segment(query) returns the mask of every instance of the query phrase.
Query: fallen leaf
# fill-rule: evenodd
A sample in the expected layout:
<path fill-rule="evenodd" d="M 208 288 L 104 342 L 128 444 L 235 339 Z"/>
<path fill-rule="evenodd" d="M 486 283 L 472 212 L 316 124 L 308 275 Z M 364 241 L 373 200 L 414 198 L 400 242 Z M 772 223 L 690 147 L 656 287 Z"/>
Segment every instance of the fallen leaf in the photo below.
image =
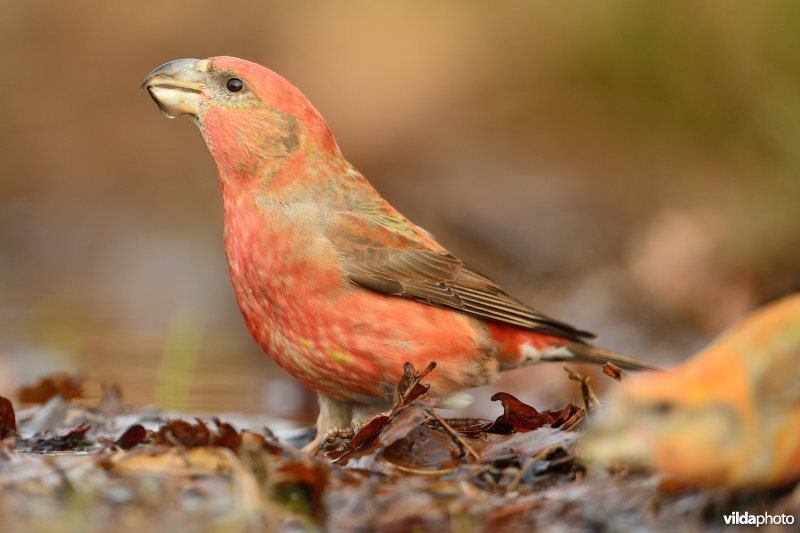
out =
<path fill-rule="evenodd" d="M 222 422 L 216 417 L 212 419 L 216 427 L 216 431 L 212 436 L 212 445 L 215 446 L 225 447 L 234 451 L 238 451 L 242 443 L 242 434 L 239 432 L 230 424 Z"/>
<path fill-rule="evenodd" d="M 161 426 L 154 436 L 154 443 L 161 444 L 184 447 L 193 447 L 206 446 L 210 445 L 211 441 L 210 433 L 206 424 L 199 420 L 194 424 L 181 420 L 171 420 Z"/>
<path fill-rule="evenodd" d="M 602 367 L 602 372 L 616 381 L 621 382 L 624 374 L 623 370 L 617 366 L 611 363 L 605 363 Z"/>
<path fill-rule="evenodd" d="M 399 397 L 398 402 L 399 405 L 405 405 L 410 403 L 424 394 L 426 394 L 430 386 L 421 384 L 420 381 L 436 367 L 436 361 L 430 363 L 423 372 L 417 372 L 411 363 L 407 362 L 404 365 L 404 374 L 400 379 L 396 388 Z"/>
<path fill-rule="evenodd" d="M 119 451 L 110 456 L 102 465 L 104 468 L 113 469 L 121 474 L 137 475 L 174 476 L 199 475 L 229 475 L 231 470 L 231 452 L 223 448 L 199 447 L 186 449 L 170 448 L 139 448 L 129 451 Z"/>
<path fill-rule="evenodd" d="M 360 429 L 344 449 L 331 451 L 325 454 L 330 459 L 335 463 L 345 465 L 350 459 L 362 454 L 368 453 L 375 443 L 377 438 L 390 419 L 390 414 L 379 414 L 372 418 L 363 426 Z"/>
<path fill-rule="evenodd" d="M 357 450 L 365 447 L 372 443 L 386 425 L 389 420 L 389 415 L 377 415 L 361 428 L 351 441 L 351 445 L 352 449 Z"/>
<path fill-rule="evenodd" d="M 403 438 L 415 427 L 420 425 L 428 418 L 422 409 L 423 405 L 420 401 L 415 403 L 405 406 L 397 411 L 380 433 L 379 440 L 382 446 L 386 447 Z"/>
<path fill-rule="evenodd" d="M 504 392 L 499 392 L 492 396 L 491 401 L 501 401 L 504 411 L 496 420 L 490 421 L 479 419 L 453 419 L 446 421 L 456 430 L 465 436 L 476 437 L 486 434 L 508 435 L 517 432 L 533 431 L 541 427 L 549 427 L 558 428 L 565 431 L 576 429 L 583 418 L 585 410 L 571 403 L 560 410 L 548 410 L 540 412 L 534 408 L 522 402 L 512 395 Z"/>
<path fill-rule="evenodd" d="M 21 387 L 18 391 L 18 397 L 22 403 L 33 404 L 44 404 L 56 395 L 60 396 L 66 400 L 70 400 L 83 397 L 83 387 L 82 378 L 78 375 L 71 375 L 67 373 L 55 373 L 43 378 L 34 385 Z"/>
<path fill-rule="evenodd" d="M 86 438 L 86 434 L 92 427 L 86 424 L 82 424 L 54 435 L 44 434 L 38 434 L 28 439 L 19 440 L 16 445 L 16 449 L 27 450 L 34 452 L 72 451 L 79 450 L 91 445 L 91 444 Z"/>
<path fill-rule="evenodd" d="M 420 471 L 417 473 L 434 472 L 440 472 L 444 470 L 450 470 L 462 464 L 460 459 L 461 451 L 449 436 L 424 424 L 414 426 L 403 438 L 402 438 L 387 446 L 381 455 L 382 460 L 409 471 Z"/>
<path fill-rule="evenodd" d="M 338 464 L 343 465 L 356 456 L 367 452 L 387 425 L 392 420 L 415 400 L 427 393 L 430 385 L 424 385 L 419 382 L 436 367 L 436 362 L 431 362 L 423 371 L 418 373 L 408 361 L 404 366 L 404 371 L 396 387 L 396 403 L 389 412 L 377 415 L 367 422 L 350 441 L 345 449 L 329 452 L 325 455 Z"/>
<path fill-rule="evenodd" d="M 549 427 L 558 428 L 564 431 L 569 431 L 573 429 L 577 429 L 583 420 L 586 411 L 582 408 L 570 403 L 560 411 L 546 411 L 544 412 L 555 418 Z"/>
<path fill-rule="evenodd" d="M 558 446 L 566 446 L 575 441 L 579 436 L 575 433 L 566 432 L 558 429 L 545 427 L 529 432 L 515 434 L 509 438 L 491 443 L 482 450 L 480 454 L 481 462 L 488 463 L 516 460 L 526 457 L 533 457 L 545 450 Z"/>
<path fill-rule="evenodd" d="M 467 456 L 478 461 L 479 456 L 468 441 L 460 434 L 445 420 L 437 413 L 435 409 L 431 408 L 425 412 L 432 417 L 436 423 L 438 423 L 437 429 L 443 430 L 453 441 L 458 447 L 460 451 L 460 456 Z"/>
<path fill-rule="evenodd" d="M 217 418 L 212 418 L 215 428 L 211 430 L 201 419 L 196 419 L 196 423 L 192 424 L 183 420 L 171 420 L 160 427 L 153 437 L 154 444 L 176 446 L 189 448 L 200 447 L 223 447 L 238 452 L 245 437 L 249 438 L 251 442 L 255 440 L 262 446 L 266 445 L 266 439 L 261 435 L 247 431 L 238 431 L 230 424 L 221 421 Z"/>
<path fill-rule="evenodd" d="M 14 436 L 15 436 L 17 431 L 16 424 L 15 412 L 11 401 L 4 397 L 0 396 L 0 440 Z"/>
<path fill-rule="evenodd" d="M 485 431 L 490 433 L 507 434 L 532 431 L 541 427 L 550 425 L 553 421 L 553 417 L 545 413 L 537 411 L 534 407 L 528 405 L 522 402 L 512 395 L 504 392 L 498 392 L 491 397 L 491 401 L 501 401 L 504 411 Z"/>
<path fill-rule="evenodd" d="M 117 447 L 126 450 L 131 449 L 145 440 L 147 436 L 147 432 L 143 426 L 139 424 L 136 424 L 129 427 L 114 443 Z"/>

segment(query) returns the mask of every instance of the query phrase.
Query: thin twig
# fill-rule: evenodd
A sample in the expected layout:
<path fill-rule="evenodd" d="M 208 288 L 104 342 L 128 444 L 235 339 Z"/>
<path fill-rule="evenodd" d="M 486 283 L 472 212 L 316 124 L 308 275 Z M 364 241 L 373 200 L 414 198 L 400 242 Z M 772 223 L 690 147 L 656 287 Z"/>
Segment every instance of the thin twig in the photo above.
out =
<path fill-rule="evenodd" d="M 567 373 L 570 380 L 579 382 L 586 413 L 589 414 L 599 407 L 599 402 L 589 384 L 590 377 L 575 372 L 565 365 L 564 369 Z"/>
<path fill-rule="evenodd" d="M 462 436 L 457 433 L 445 420 L 432 409 L 425 410 L 431 416 L 436 419 L 450 436 L 465 450 L 477 461 L 479 461 L 479 455 Z"/>
<path fill-rule="evenodd" d="M 425 370 L 424 370 L 414 377 L 407 388 L 402 397 L 403 400 L 406 400 L 416 386 L 421 380 L 435 368 L 437 363 L 433 361 L 428 364 Z"/>
<path fill-rule="evenodd" d="M 444 475 L 452 472 L 458 469 L 458 467 L 453 467 L 442 469 L 433 470 L 417 469 L 400 465 L 389 461 L 385 459 L 381 459 L 382 463 L 400 471 L 406 473 L 419 475 L 438 476 Z"/>
<path fill-rule="evenodd" d="M 520 469 L 506 489 L 505 493 L 508 494 L 515 491 L 520 483 L 523 477 L 532 467 L 535 463 L 547 457 L 552 451 L 553 447 L 543 450 L 534 456 L 528 459 L 521 469 Z"/>

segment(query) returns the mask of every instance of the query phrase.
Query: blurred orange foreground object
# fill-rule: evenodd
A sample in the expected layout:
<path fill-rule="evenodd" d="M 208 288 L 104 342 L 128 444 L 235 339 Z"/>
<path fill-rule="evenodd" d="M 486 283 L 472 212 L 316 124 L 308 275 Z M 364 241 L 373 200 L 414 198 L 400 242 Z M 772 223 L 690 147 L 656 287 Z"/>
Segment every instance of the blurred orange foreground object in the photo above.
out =
<path fill-rule="evenodd" d="M 642 465 L 673 475 L 686 483 L 724 486 L 736 488 L 778 486 L 800 479 L 800 294 L 795 294 L 759 309 L 727 330 L 708 347 L 676 369 L 629 376 L 583 440 L 582 449 L 586 457 L 604 465 L 624 463 Z"/>

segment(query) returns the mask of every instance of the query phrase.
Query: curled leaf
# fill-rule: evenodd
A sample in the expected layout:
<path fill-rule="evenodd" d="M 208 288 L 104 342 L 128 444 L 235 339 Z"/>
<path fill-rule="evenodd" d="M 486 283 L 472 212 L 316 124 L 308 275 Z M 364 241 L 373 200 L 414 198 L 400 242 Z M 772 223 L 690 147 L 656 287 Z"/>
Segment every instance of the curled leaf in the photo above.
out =
<path fill-rule="evenodd" d="M 538 411 L 533 407 L 522 402 L 512 395 L 504 392 L 498 392 L 491 397 L 491 401 L 501 401 L 504 411 L 502 415 L 495 420 L 488 432 L 499 433 L 511 433 L 532 431 L 541 427 L 550 425 L 554 420 L 552 416 Z"/>

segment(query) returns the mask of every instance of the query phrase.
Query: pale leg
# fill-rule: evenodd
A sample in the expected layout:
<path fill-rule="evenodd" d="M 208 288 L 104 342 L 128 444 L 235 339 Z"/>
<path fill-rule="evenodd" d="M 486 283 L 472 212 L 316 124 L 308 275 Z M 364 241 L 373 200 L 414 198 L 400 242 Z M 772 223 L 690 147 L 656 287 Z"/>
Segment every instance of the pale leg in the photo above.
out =
<path fill-rule="evenodd" d="M 340 401 L 318 393 L 319 413 L 316 425 L 317 435 L 310 443 L 303 447 L 303 451 L 310 453 L 316 453 L 325 439 L 327 438 L 332 431 L 340 431 L 345 428 L 350 429 L 353 416 L 353 406 L 351 403 Z"/>

